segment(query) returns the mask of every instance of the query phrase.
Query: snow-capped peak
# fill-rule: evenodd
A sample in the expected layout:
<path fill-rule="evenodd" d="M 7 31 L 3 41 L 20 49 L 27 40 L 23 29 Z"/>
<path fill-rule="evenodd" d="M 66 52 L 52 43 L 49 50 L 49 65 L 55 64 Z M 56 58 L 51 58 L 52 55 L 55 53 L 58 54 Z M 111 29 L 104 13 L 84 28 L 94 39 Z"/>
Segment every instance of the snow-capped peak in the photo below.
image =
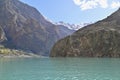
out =
<path fill-rule="evenodd" d="M 81 28 L 90 24 L 92 24 L 92 22 L 90 23 L 86 23 L 74 24 L 65 23 L 62 21 L 59 22 L 55 24 L 58 25 L 62 25 L 72 30 L 79 30 Z"/>

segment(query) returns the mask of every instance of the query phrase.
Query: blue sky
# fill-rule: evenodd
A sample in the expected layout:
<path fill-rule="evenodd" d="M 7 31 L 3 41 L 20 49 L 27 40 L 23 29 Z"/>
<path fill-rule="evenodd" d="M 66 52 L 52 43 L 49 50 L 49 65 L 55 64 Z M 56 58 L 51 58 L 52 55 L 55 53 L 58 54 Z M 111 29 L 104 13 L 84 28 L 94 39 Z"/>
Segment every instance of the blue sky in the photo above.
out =
<path fill-rule="evenodd" d="M 72 25 L 72 23 L 77 24 L 87 22 L 95 22 L 99 20 L 103 19 L 115 11 L 120 7 L 120 0 L 21 0 L 21 1 L 30 5 L 38 9 L 40 13 L 46 17 L 54 22 L 56 22 L 63 21 L 67 23 L 71 23 Z"/>

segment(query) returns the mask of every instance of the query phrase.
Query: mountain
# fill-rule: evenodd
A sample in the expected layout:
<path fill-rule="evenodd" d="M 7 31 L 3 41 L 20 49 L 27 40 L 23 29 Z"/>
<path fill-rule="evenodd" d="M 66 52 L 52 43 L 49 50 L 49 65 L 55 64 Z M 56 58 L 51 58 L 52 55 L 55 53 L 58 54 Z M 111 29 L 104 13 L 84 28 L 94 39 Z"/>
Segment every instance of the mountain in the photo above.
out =
<path fill-rule="evenodd" d="M 80 29 L 81 28 L 88 25 L 92 24 L 92 22 L 88 23 L 73 24 L 67 23 L 66 23 L 62 21 L 59 22 L 55 24 L 58 25 L 62 25 L 68 28 L 68 29 L 75 30 L 75 31 Z"/>
<path fill-rule="evenodd" d="M 3 46 L 5 45 L 0 44 L 0 57 L 37 57 L 39 56 L 32 54 L 34 53 L 27 53 L 21 50 L 10 49 L 5 47 Z M 6 36 L 4 32 L 4 31 L 0 25 L 0 43 L 1 43 L 7 40 Z"/>
<path fill-rule="evenodd" d="M 119 9 L 111 15 L 104 19 L 95 23 L 84 27 L 77 31 L 71 35 L 65 38 L 60 40 L 56 43 L 52 49 L 50 56 L 53 57 L 120 57 L 120 9 Z"/>
<path fill-rule="evenodd" d="M 61 25 L 56 25 L 59 29 L 60 35 L 60 39 L 61 39 L 69 35 L 70 35 L 76 31 L 77 30 L 72 30 L 67 27 L 68 26 Z"/>
<path fill-rule="evenodd" d="M 64 29 L 52 23 L 44 18 L 40 12 L 36 9 L 35 8 L 28 5 L 19 1 L 20 0 L 0 0 L 0 24 L 1 28 L 3 31 L 7 40 L 1 43 L 6 47 L 12 49 L 19 49 L 25 51 L 30 52 L 41 55 L 49 55 L 50 50 L 54 43 L 58 40 L 62 38 L 67 35 L 65 31 L 63 32 Z"/>

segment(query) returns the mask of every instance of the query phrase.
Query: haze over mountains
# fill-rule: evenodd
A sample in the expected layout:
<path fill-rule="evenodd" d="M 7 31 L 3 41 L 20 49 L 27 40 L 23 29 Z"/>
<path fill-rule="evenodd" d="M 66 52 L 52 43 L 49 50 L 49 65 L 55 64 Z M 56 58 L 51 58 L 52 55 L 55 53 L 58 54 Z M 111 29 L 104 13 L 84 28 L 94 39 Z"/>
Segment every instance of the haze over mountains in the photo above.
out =
<path fill-rule="evenodd" d="M 58 41 L 54 46 L 51 52 L 51 57 L 120 57 L 120 7 L 119 10 L 118 10 L 111 15 L 106 18 L 102 20 L 97 22 L 94 24 L 89 25 L 83 28 L 82 28 L 71 35 L 63 39 Z"/>

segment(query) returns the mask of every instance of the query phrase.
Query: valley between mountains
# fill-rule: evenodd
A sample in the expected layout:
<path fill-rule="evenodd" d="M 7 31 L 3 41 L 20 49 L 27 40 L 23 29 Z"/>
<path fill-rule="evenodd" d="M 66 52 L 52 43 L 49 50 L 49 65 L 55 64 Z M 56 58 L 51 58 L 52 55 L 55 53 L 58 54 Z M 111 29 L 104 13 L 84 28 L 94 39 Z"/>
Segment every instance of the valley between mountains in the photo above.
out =
<path fill-rule="evenodd" d="M 62 22 L 56 23 L 54 23 L 48 20 L 35 8 L 18 0 L 0 0 L 0 57 L 9 56 L 24 56 L 22 57 L 36 56 L 65 57 L 120 57 L 120 9 L 119 9 L 115 12 L 106 18 L 95 23 L 87 23 L 80 25 L 71 24 Z"/>

